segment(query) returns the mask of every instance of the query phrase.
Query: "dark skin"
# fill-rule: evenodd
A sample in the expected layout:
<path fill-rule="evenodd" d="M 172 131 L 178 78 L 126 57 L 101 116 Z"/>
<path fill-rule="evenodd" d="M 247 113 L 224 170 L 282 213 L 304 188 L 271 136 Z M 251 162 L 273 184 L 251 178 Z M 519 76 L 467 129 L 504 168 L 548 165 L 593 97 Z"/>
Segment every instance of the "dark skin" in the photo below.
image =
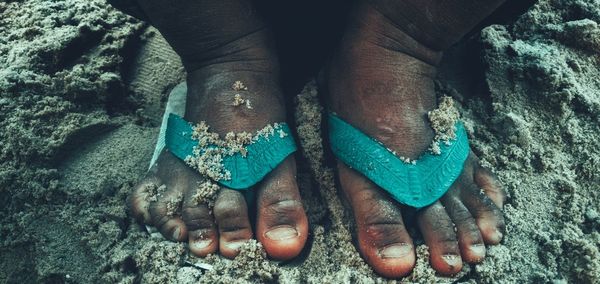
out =
<path fill-rule="evenodd" d="M 325 73 L 329 107 L 346 120 L 403 156 L 415 159 L 430 146 L 433 135 L 426 113 L 436 107 L 433 79 L 442 53 L 503 2 L 499 0 L 490 1 L 462 0 L 453 1 L 415 0 L 391 1 L 361 1 L 352 9 L 344 35 Z M 245 0 L 199 1 L 176 1 L 144 0 L 139 3 L 147 18 L 165 37 L 181 57 L 188 74 L 188 99 L 185 119 L 192 122 L 206 121 L 212 130 L 223 135 L 228 132 L 255 131 L 268 124 L 285 120 L 284 98 L 279 83 L 279 65 L 269 30 L 254 10 L 251 2 Z M 294 258 L 303 249 L 308 233 L 308 221 L 301 202 L 297 184 L 295 158 L 290 156 L 253 189 L 257 192 L 257 210 L 251 213 L 241 193 L 224 187 L 220 190 L 212 213 L 205 205 L 194 204 L 191 200 L 200 179 L 197 173 L 165 150 L 129 199 L 133 214 L 144 223 L 157 227 L 166 238 L 176 241 L 189 241 L 191 252 L 201 257 L 215 252 L 231 259 L 237 255 L 240 244 L 252 238 L 260 240 L 270 258 L 282 260 Z M 498 244 L 503 237 L 504 223 L 500 210 L 505 197 L 498 181 L 489 171 L 481 167 L 477 157 L 471 153 L 459 178 L 441 199 L 416 213 L 416 222 L 430 250 L 430 261 L 433 268 L 444 276 L 459 272 L 464 262 L 477 263 L 485 258 L 485 244 Z M 363 176 L 338 161 L 338 175 L 343 193 L 350 203 L 357 226 L 358 249 L 372 268 L 382 276 L 395 278 L 407 275 L 415 265 L 414 244 L 403 223 L 402 206 Z M 234 107 L 232 83 L 239 80 L 249 88 L 241 94 L 252 102 L 253 109 Z M 150 183 L 167 186 L 168 190 L 158 201 L 149 204 L 144 198 L 144 187 Z M 184 199 L 180 214 L 167 216 L 166 203 L 172 197 L 182 193 Z M 250 225 L 250 213 L 256 216 L 256 227 Z"/>

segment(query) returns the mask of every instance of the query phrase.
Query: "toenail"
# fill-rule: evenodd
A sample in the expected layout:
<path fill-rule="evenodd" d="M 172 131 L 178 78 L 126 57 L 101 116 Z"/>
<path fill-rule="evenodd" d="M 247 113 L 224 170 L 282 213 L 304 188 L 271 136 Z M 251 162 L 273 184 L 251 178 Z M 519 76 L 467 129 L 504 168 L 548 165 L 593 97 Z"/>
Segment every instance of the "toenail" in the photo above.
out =
<path fill-rule="evenodd" d="M 179 240 L 181 229 L 178 227 L 177 226 L 175 230 L 174 230 L 172 235 L 174 240 Z"/>
<path fill-rule="evenodd" d="M 276 227 L 266 232 L 265 231 L 265 236 L 270 239 L 272 240 L 279 241 L 294 238 L 299 236 L 298 232 L 294 227 L 285 225 L 283 226 Z"/>
<path fill-rule="evenodd" d="M 247 240 L 242 240 L 244 241 L 238 241 L 226 242 L 225 245 L 227 248 L 232 250 L 239 251 L 242 246 L 246 243 L 247 243 Z"/>
<path fill-rule="evenodd" d="M 499 229 L 495 229 L 495 231 L 491 234 L 490 238 L 492 242 L 497 243 L 498 243 L 502 240 L 503 236 L 503 234 Z"/>
<path fill-rule="evenodd" d="M 381 258 L 400 258 L 404 257 L 408 255 L 412 252 L 412 245 L 404 243 L 399 243 L 395 244 L 389 245 L 379 250 L 379 254 Z"/>
<path fill-rule="evenodd" d="M 451 267 L 455 267 L 460 265 L 461 263 L 461 258 L 457 255 L 452 254 L 448 254 L 446 255 L 442 255 L 443 260 Z"/>
<path fill-rule="evenodd" d="M 473 244 L 475 245 L 471 245 L 469 248 L 473 255 L 480 257 L 484 257 L 486 253 L 486 249 L 484 245 L 480 244 Z"/>
<path fill-rule="evenodd" d="M 192 242 L 192 246 L 196 249 L 198 250 L 202 250 L 208 247 L 212 242 L 212 240 L 208 239 L 201 239 L 203 240 L 199 240 Z"/>

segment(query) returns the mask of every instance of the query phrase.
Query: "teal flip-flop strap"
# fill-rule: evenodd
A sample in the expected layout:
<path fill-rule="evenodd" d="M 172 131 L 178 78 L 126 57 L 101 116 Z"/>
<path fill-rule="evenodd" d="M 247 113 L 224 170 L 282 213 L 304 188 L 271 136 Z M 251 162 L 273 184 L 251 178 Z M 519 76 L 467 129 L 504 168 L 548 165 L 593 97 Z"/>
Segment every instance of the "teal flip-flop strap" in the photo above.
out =
<path fill-rule="evenodd" d="M 331 148 L 336 157 L 348 166 L 360 172 L 370 180 L 391 194 L 394 199 L 403 204 L 417 208 L 422 208 L 435 202 L 446 192 L 462 172 L 464 164 L 470 152 L 467 135 L 462 123 L 457 122 L 455 126 L 457 138 L 449 143 L 440 142 L 441 154 L 435 155 L 428 152 L 423 154 L 414 164 L 405 163 L 380 142 L 370 137 L 346 122 L 331 112 L 328 119 Z"/>
<path fill-rule="evenodd" d="M 232 189 L 243 190 L 251 187 L 260 181 L 292 153 L 296 151 L 296 146 L 289 127 L 286 123 L 279 123 L 275 130 L 273 135 L 261 136 L 256 140 L 246 146 L 247 152 L 246 156 L 243 156 L 239 153 L 229 156 L 223 156 L 223 168 L 231 173 L 231 179 L 225 180 L 218 180 L 217 182 L 222 185 Z M 184 160 L 189 156 L 193 156 L 194 148 L 198 145 L 198 141 L 192 138 L 193 128 L 191 124 L 176 114 L 170 114 L 165 137 L 167 149 L 177 157 Z"/>

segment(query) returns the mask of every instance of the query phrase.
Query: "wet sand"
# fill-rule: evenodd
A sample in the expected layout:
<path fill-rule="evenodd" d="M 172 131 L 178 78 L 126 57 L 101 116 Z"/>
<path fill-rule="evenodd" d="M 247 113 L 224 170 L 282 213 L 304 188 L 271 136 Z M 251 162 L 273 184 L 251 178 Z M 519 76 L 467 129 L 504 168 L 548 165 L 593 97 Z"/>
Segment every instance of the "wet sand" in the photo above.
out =
<path fill-rule="evenodd" d="M 216 256 L 200 259 L 188 256 L 186 247 L 147 233 L 126 214 L 125 199 L 138 179 L 143 176 L 151 157 L 167 93 L 186 76 L 176 55 L 153 28 L 110 7 L 103 1 L 60 0 L 52 1 L 0 2 L 0 247 L 0 282 L 17 283 L 47 282 L 58 283 L 220 283 L 243 282 L 375 283 L 384 282 L 366 265 L 353 245 L 353 221 L 342 200 L 338 198 L 331 157 L 321 138 L 322 111 L 315 84 L 310 81 L 295 99 L 293 121 L 303 149 L 299 156 L 299 182 L 311 225 L 308 246 L 299 258 L 289 262 L 267 261 L 259 245 L 250 242 L 233 262 Z M 438 277 L 427 262 L 427 250 L 416 229 L 411 229 L 418 243 L 418 263 L 413 273 L 399 282 L 517 283 L 600 283 L 600 43 L 600 1 L 541 0 L 522 15 L 505 20 L 505 24 L 488 26 L 468 37 L 446 54 L 439 75 L 437 93 L 453 97 L 468 130 L 473 151 L 498 175 L 509 195 L 504 209 L 508 231 L 501 245 L 489 247 L 487 259 L 481 265 L 467 266 L 453 278 Z"/>

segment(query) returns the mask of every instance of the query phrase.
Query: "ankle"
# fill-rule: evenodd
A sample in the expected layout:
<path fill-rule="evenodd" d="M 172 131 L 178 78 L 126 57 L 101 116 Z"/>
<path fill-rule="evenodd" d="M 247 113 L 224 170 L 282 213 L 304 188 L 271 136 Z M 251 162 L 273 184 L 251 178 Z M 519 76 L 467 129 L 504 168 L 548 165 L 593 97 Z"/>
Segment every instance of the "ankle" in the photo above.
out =
<path fill-rule="evenodd" d="M 193 56 L 182 58 L 188 74 L 187 78 L 188 84 L 188 97 L 195 101 L 200 101 L 202 97 L 223 96 L 232 93 L 244 93 L 245 96 L 256 97 L 262 96 L 267 97 L 282 97 L 280 86 L 280 72 L 279 61 L 273 45 L 266 29 L 251 33 L 228 42 L 214 47 L 209 51 L 199 52 Z M 242 82 L 248 90 L 234 90 L 233 85 L 237 81 Z"/>
<path fill-rule="evenodd" d="M 401 57 L 406 56 L 414 58 L 430 66 L 435 67 L 441 59 L 443 52 L 430 47 L 415 37 L 408 33 L 389 18 L 370 5 L 362 3 L 357 6 L 351 14 L 350 22 L 345 35 L 342 40 L 342 47 L 354 49 L 365 47 L 372 51 L 380 50 L 392 54 L 396 54 Z"/>
<path fill-rule="evenodd" d="M 190 51 L 180 53 L 183 65 L 188 73 L 192 73 L 198 71 L 206 73 L 225 72 L 232 70 L 242 70 L 277 74 L 279 70 L 279 64 L 274 45 L 271 38 L 270 32 L 265 28 L 258 28 L 257 30 L 229 39 L 220 39 L 208 44 L 201 44 L 202 48 L 193 48 L 198 44 L 189 44 Z"/>

